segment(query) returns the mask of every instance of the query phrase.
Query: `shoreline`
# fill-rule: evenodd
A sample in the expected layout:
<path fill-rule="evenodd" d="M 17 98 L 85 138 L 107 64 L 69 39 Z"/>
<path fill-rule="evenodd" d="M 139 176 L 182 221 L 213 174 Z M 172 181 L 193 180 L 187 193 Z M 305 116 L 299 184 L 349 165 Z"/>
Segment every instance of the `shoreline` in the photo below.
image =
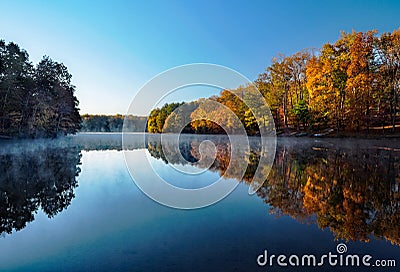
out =
<path fill-rule="evenodd" d="M 332 133 L 326 134 L 322 134 L 299 132 L 293 132 L 291 133 L 277 133 L 276 136 L 277 139 L 299 139 L 297 140 L 306 139 L 341 139 L 346 140 L 344 139 L 377 140 L 381 140 L 400 139 L 400 133 L 389 134 L 381 135 L 375 134 L 353 133 L 345 133 L 341 132 L 340 134 Z M 0 144 L 4 143 L 26 141 L 37 141 L 50 140 L 55 141 L 68 138 L 73 138 L 81 136 L 91 136 L 98 137 L 103 135 L 114 136 L 122 135 L 123 132 L 79 132 L 75 134 L 70 134 L 65 136 L 61 136 L 56 138 L 20 138 L 4 137 L 0 137 Z M 197 136 L 201 137 L 214 136 L 228 136 L 225 134 L 199 134 L 183 133 L 180 135 L 191 136 Z M 124 132 L 130 134 L 139 135 L 144 134 L 151 137 L 154 136 L 156 137 L 162 134 L 158 133 L 138 132 Z M 261 135 L 247 135 L 247 137 L 254 138 L 259 138 Z M 171 133 L 169 133 L 163 133 L 167 135 Z"/>

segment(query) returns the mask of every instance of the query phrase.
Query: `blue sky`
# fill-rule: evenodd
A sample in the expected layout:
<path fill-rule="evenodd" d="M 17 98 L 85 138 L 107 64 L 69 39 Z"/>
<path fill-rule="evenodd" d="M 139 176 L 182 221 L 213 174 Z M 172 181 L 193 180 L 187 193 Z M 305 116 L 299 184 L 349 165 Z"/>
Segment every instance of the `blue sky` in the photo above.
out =
<path fill-rule="evenodd" d="M 0 39 L 16 42 L 29 53 L 32 61 L 36 64 L 44 54 L 65 64 L 73 76 L 73 82 L 77 89 L 76 94 L 80 102 L 81 113 L 125 113 L 136 92 L 151 78 L 167 69 L 188 63 L 201 62 L 220 64 L 234 69 L 253 80 L 270 64 L 271 59 L 279 53 L 289 55 L 304 48 L 319 48 L 323 43 L 336 41 L 342 31 L 377 29 L 381 33 L 400 27 L 400 1 L 183 1 L 32 1 L 0 1 Z M 211 94 L 207 89 L 202 93 L 181 93 L 179 98 L 186 100 Z"/>

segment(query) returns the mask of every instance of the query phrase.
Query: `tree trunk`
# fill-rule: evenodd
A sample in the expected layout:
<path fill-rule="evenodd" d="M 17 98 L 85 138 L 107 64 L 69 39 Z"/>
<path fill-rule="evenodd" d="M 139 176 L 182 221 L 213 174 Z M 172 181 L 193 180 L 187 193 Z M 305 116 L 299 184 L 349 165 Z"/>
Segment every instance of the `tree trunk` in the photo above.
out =
<path fill-rule="evenodd" d="M 396 123 L 397 107 L 397 92 L 395 88 L 393 88 L 393 97 L 394 95 L 393 100 L 394 100 L 393 107 L 392 125 L 392 131 L 394 134 L 395 130 Z"/>

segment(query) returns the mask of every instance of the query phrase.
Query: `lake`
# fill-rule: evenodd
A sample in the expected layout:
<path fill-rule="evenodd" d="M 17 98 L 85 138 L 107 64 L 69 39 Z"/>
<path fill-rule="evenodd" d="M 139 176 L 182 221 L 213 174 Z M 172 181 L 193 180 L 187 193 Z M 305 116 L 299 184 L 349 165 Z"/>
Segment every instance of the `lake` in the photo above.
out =
<path fill-rule="evenodd" d="M 344 243 L 348 254 L 371 255 L 373 260 L 395 260 L 397 267 L 383 267 L 378 271 L 398 271 L 400 264 L 400 139 L 375 140 L 341 139 L 278 138 L 274 163 L 264 184 L 255 194 L 249 195 L 248 190 L 259 161 L 261 145 L 258 137 L 249 137 L 250 149 L 246 151 L 247 157 L 233 162 L 234 170 L 228 170 L 233 147 L 226 136 L 182 136 L 177 147 L 181 156 L 169 155 L 157 135 L 147 135 L 143 144 L 143 134 L 137 134 L 128 147 L 135 177 L 153 183 L 143 162 L 148 159 L 154 172 L 176 187 L 195 189 L 210 185 L 224 176 L 223 183 L 238 185 L 227 197 L 208 207 L 190 210 L 174 209 L 160 204 L 147 197 L 135 184 L 126 166 L 122 149 L 121 134 L 88 133 L 56 140 L 25 140 L 0 142 L 0 271 L 375 271 L 373 267 L 328 266 L 325 261 L 324 267 L 281 267 L 276 263 L 260 266 L 256 259 L 267 250 L 269 257 L 273 254 L 297 255 L 312 254 L 319 257 L 330 252 L 339 255 L 337 244 Z M 204 140 L 213 142 L 213 161 L 208 161 L 198 149 Z M 246 165 L 244 174 L 235 172 L 245 161 Z M 195 173 L 185 176 L 180 170 Z"/>

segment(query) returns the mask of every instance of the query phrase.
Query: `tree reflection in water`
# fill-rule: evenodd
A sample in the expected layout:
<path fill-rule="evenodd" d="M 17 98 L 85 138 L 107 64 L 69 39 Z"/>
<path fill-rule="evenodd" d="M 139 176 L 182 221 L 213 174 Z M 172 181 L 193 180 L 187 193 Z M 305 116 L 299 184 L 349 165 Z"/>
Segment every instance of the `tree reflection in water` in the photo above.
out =
<path fill-rule="evenodd" d="M 260 165 L 265 174 L 270 170 L 267 180 L 257 194 L 270 208 L 271 213 L 279 215 L 288 215 L 303 223 L 316 223 L 322 229 L 329 228 L 337 239 L 368 241 L 373 237 L 388 239 L 393 244 L 400 245 L 400 153 L 398 141 L 340 140 L 285 139 L 279 138 L 274 164 L 271 170 L 266 166 Z M 21 148 L 8 152 L 3 144 L 0 154 L 0 233 L 9 233 L 23 229 L 27 223 L 34 220 L 34 215 L 40 207 L 48 217 L 52 217 L 69 206 L 74 196 L 74 189 L 78 186 L 77 177 L 80 172 L 81 149 L 88 150 L 121 149 L 121 135 L 111 135 L 109 139 L 81 135 L 72 141 L 61 144 L 53 145 L 46 143 L 42 145 L 35 143 L 35 148 Z M 258 165 L 261 148 L 259 138 L 250 136 L 250 151 L 242 152 L 235 161 L 231 161 L 231 146 L 227 137 L 207 135 L 193 136 L 187 135 L 180 138 L 179 149 L 169 146 L 161 147 L 160 136 L 148 136 L 145 146 L 140 139 L 132 144 L 131 149 L 146 148 L 153 157 L 175 164 L 191 164 L 200 168 L 206 168 L 226 177 L 250 183 Z M 215 159 L 210 165 L 209 160 L 201 160 L 199 146 L 203 140 L 209 140 L 215 143 Z M 240 171 L 236 172 L 246 162 L 248 163 L 247 169 L 242 179 Z M 182 155 L 172 154 L 165 156 L 164 152 L 174 152 L 178 150 Z M 227 173 L 228 163 L 233 163 L 233 170 Z M 236 146 L 235 150 L 244 151 Z M 144 136 L 137 135 L 138 139 Z"/>
<path fill-rule="evenodd" d="M 257 193 L 270 207 L 271 213 L 279 215 L 288 215 L 303 223 L 317 223 L 321 229 L 329 228 L 337 239 L 354 240 L 368 242 L 371 237 L 384 238 L 395 244 L 400 245 L 400 151 L 395 148 L 398 144 L 379 141 L 355 140 L 337 140 L 315 141 L 311 139 L 291 140 L 279 139 L 274 164 L 265 183 Z M 227 177 L 250 183 L 259 162 L 260 142 L 255 138 L 250 138 L 250 152 L 245 157 L 230 163 L 230 147 L 228 139 L 223 137 L 207 137 L 215 143 L 217 152 L 215 160 L 209 171 L 218 171 L 222 177 L 229 163 L 239 164 L 247 160 L 248 166 L 243 179 L 237 177 L 233 172 Z M 203 139 L 184 137 L 179 143 L 182 156 L 186 158 L 188 163 L 199 159 L 198 146 Z M 160 143 L 155 140 L 149 140 L 147 147 L 152 156 L 166 160 Z M 169 163 L 184 163 L 178 159 Z M 163 150 L 174 150 L 170 146 Z"/>
<path fill-rule="evenodd" d="M 10 152 L 1 152 L 0 157 L 0 233 L 4 234 L 23 229 L 27 223 L 33 221 L 35 216 L 39 208 L 50 218 L 68 207 L 74 197 L 74 189 L 78 186 L 77 177 L 80 172 L 80 162 L 81 156 L 80 149 L 73 147 L 53 147 L 38 148 L 14 150 Z"/>

